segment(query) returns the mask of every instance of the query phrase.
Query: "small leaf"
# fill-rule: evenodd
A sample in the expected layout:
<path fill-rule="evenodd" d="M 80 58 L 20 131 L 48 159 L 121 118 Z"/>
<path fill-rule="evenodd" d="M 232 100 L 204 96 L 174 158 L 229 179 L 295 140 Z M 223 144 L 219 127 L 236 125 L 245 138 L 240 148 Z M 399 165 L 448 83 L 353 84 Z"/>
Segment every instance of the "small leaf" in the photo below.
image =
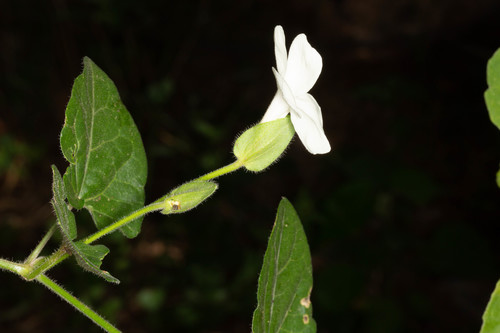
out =
<path fill-rule="evenodd" d="M 214 181 L 194 180 L 178 187 L 171 191 L 170 193 L 155 202 L 164 202 L 165 208 L 160 212 L 163 214 L 182 213 L 194 208 L 200 204 L 213 194 L 217 190 L 218 186 Z"/>
<path fill-rule="evenodd" d="M 77 231 L 74 214 L 68 207 L 66 201 L 66 194 L 62 178 L 57 168 L 53 165 L 52 167 L 54 179 L 53 184 L 54 197 L 52 200 L 52 204 L 56 213 L 57 219 L 57 223 L 61 231 L 65 248 L 68 252 L 74 255 L 79 265 L 85 269 L 95 274 L 104 278 L 109 282 L 118 283 L 120 281 L 109 274 L 109 273 L 100 269 L 103 257 L 109 252 L 109 249 L 103 245 L 90 245 L 86 244 L 81 241 L 73 242 L 77 235 Z"/>
<path fill-rule="evenodd" d="M 73 240 L 77 237 L 77 231 L 75 219 L 74 214 L 70 210 L 66 202 L 67 197 L 62 177 L 56 166 L 52 164 L 53 178 L 53 198 L 51 202 L 57 217 L 57 223 L 63 235 L 63 237 L 67 242 L 71 242 Z"/>
<path fill-rule="evenodd" d="M 288 115 L 287 117 L 268 122 L 258 124 L 252 127 L 239 136 L 234 145 L 233 151 L 235 156 L 248 170 L 258 172 L 266 168 L 281 156 L 295 134 L 295 130 Z"/>
<path fill-rule="evenodd" d="M 100 269 L 101 264 L 104 257 L 109 253 L 109 249 L 103 245 L 92 245 L 86 244 L 81 241 L 72 244 L 74 244 L 76 251 L 73 252 L 77 261 L 80 266 L 89 271 L 105 279 L 109 282 L 118 284 L 120 281 L 107 272 Z"/>
<path fill-rule="evenodd" d="M 66 159 L 70 164 L 64 176 L 64 181 L 70 204 L 77 209 L 86 208 L 91 214 L 98 229 L 102 229 L 122 217 L 144 206 L 144 186 L 146 181 L 147 169 L 146 157 L 141 138 L 132 118 L 121 101 L 116 87 L 106 74 L 88 58 L 84 58 L 84 72 L 76 78 L 66 112 L 65 123 L 60 137 L 61 148 Z M 140 231 L 142 219 L 140 218 L 119 229 L 129 238 L 135 237 Z"/>
<path fill-rule="evenodd" d="M 257 296 L 258 304 L 253 316 L 252 331 L 257 333 L 284 332 L 316 332 L 316 324 L 312 316 L 312 307 L 310 299 L 312 288 L 312 269 L 310 253 L 306 237 L 299 218 L 293 207 L 287 199 L 283 198 L 279 205 L 276 220 L 269 241 L 259 279 Z"/>
<path fill-rule="evenodd" d="M 483 315 L 483 322 L 480 333 L 500 333 L 500 281 L 498 281 L 496 285 L 495 289 L 492 294 L 489 302 Z"/>

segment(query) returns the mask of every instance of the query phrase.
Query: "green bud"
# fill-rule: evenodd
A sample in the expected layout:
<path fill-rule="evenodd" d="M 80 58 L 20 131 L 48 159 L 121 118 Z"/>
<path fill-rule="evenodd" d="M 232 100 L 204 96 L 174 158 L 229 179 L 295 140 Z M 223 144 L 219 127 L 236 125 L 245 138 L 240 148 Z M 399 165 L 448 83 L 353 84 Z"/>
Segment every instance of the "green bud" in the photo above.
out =
<path fill-rule="evenodd" d="M 263 123 L 259 123 L 246 131 L 237 139 L 234 145 L 233 152 L 236 157 L 247 170 L 258 172 L 266 168 L 280 157 L 292 139 L 295 133 L 289 114 L 287 117 Z"/>
<path fill-rule="evenodd" d="M 218 187 L 217 183 L 210 181 L 198 180 L 194 180 L 178 187 L 162 198 L 157 201 L 158 202 L 164 201 L 164 209 L 160 212 L 164 214 L 182 213 L 194 208 L 200 204 L 214 193 Z"/>

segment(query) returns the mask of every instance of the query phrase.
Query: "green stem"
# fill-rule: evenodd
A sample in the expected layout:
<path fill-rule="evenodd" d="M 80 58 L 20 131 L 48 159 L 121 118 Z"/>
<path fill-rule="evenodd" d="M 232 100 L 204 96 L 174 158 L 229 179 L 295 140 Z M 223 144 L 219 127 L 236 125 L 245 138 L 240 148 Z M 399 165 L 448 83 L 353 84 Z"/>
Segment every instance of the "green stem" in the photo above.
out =
<path fill-rule="evenodd" d="M 96 324 L 106 331 L 109 332 L 122 332 L 111 324 L 85 304 L 64 289 L 45 275 L 41 274 L 36 277 L 36 280 L 45 286 L 50 290 L 56 294 L 94 322 Z"/>
<path fill-rule="evenodd" d="M 38 275 L 42 274 L 61 262 L 65 259 L 69 257 L 69 255 L 63 245 L 51 255 L 47 257 L 41 258 L 33 264 L 30 265 L 28 270 L 23 274 L 23 277 L 28 280 L 32 280 L 38 276 Z"/>
<path fill-rule="evenodd" d="M 22 275 L 27 269 L 26 265 L 17 263 L 7 260 L 0 258 L 0 269 L 2 269 L 10 271 L 17 274 Z"/>
<path fill-rule="evenodd" d="M 211 172 L 200 177 L 195 180 L 209 180 L 223 175 L 231 172 L 235 171 L 243 166 L 243 164 L 238 160 L 228 165 Z"/>
<path fill-rule="evenodd" d="M 84 239 L 83 243 L 89 244 L 106 235 L 115 231 L 126 224 L 146 214 L 151 212 L 160 210 L 164 208 L 164 202 L 156 202 L 144 207 L 121 219 L 98 231 Z"/>
<path fill-rule="evenodd" d="M 36 278 L 61 262 L 70 256 L 63 246 L 51 255 L 45 258 L 38 258 L 39 261 L 33 265 L 42 249 L 50 238 L 53 229 L 52 227 L 25 262 L 32 265 L 21 265 L 6 261 L 0 262 L 0 268 L 4 268 L 11 271 L 19 274 L 29 280 Z M 92 243 L 104 236 L 115 231 L 134 220 L 151 212 L 161 210 L 165 208 L 164 200 L 156 201 L 140 209 L 85 238 L 83 241 L 86 245 Z M 209 180 L 234 171 L 242 167 L 242 163 L 238 160 L 230 164 L 200 177 L 196 180 Z"/>
<path fill-rule="evenodd" d="M 49 240 L 52 236 L 54 232 L 56 225 L 54 224 L 47 232 L 45 235 L 36 247 L 26 259 L 24 263 L 29 264 L 39 257 L 39 255 Z"/>
<path fill-rule="evenodd" d="M 149 205 L 144 207 L 121 219 L 98 231 L 84 239 L 84 243 L 89 244 L 106 235 L 115 231 L 123 226 L 128 223 L 148 213 L 164 209 L 164 202 L 163 200 L 159 202 L 156 201 Z M 197 180 L 209 180 L 237 170 L 243 166 L 241 162 L 237 160 L 237 161 L 216 170 L 198 178 Z"/>
<path fill-rule="evenodd" d="M 159 210 L 164 209 L 164 203 L 163 202 L 155 202 L 138 210 L 100 230 L 89 236 L 83 240 L 84 243 L 89 244 L 106 235 L 115 231 L 130 222 L 148 213 Z M 51 255 L 45 258 L 43 258 L 41 262 L 33 267 L 30 271 L 24 274 L 24 277 L 28 279 L 32 279 L 44 273 L 70 256 L 63 246 Z"/>
<path fill-rule="evenodd" d="M 43 273 L 50 269 L 70 256 L 64 246 L 62 246 L 50 256 L 44 258 L 39 256 L 45 246 L 52 236 L 55 229 L 55 224 L 48 231 L 36 247 L 27 258 L 23 264 L 13 262 L 0 258 L 0 269 L 8 270 L 19 275 L 28 280 L 35 279 L 67 302 L 102 328 L 108 332 L 120 332 L 119 330 L 83 303 L 45 275 Z M 161 210 L 165 208 L 164 200 L 161 200 L 144 207 L 98 231 L 83 240 L 84 244 L 89 244 L 108 234 L 113 232 L 134 220 L 151 212 Z M 195 180 L 209 180 L 237 170 L 243 166 L 239 160 L 200 177 Z"/>

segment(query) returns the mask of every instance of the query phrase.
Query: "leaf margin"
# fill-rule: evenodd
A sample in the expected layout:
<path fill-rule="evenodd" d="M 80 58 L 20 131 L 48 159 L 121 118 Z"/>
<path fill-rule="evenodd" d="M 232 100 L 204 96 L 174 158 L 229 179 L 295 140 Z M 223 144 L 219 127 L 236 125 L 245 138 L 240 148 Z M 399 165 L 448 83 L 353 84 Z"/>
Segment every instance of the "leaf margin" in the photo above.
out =
<path fill-rule="evenodd" d="M 276 217 L 265 254 L 261 271 L 259 275 L 257 296 L 258 304 L 253 314 L 252 325 L 252 332 L 259 333 L 284 332 L 316 332 L 316 323 L 312 316 L 312 305 L 310 299 L 312 288 L 312 269 L 311 258 L 306 236 L 299 218 L 291 203 L 284 196 L 279 204 Z M 266 272 L 266 268 L 273 255 L 273 250 L 276 244 L 274 242 L 278 235 L 283 237 L 283 233 L 291 230 L 293 225 L 296 229 L 295 238 L 299 243 L 294 242 L 292 243 L 302 245 L 301 253 L 305 256 L 305 269 L 301 269 L 302 276 L 306 275 L 305 279 L 301 278 L 298 280 L 296 291 L 300 289 L 300 295 L 296 292 L 289 304 L 277 329 L 272 329 L 273 322 L 273 306 L 278 303 L 276 298 L 278 294 L 272 293 L 270 301 L 267 294 L 268 284 L 268 277 Z M 278 279 L 280 274 L 284 273 L 288 263 L 284 267 L 278 270 L 274 266 L 274 272 L 277 273 L 275 278 Z M 278 285 L 278 280 L 273 281 L 272 290 L 280 289 L 280 297 L 283 291 Z M 266 310 L 266 302 L 269 304 L 271 309 Z M 288 325 L 292 325 L 293 330 L 288 330 Z M 290 282 L 287 278 L 282 284 Z M 279 266 L 280 260 L 278 255 L 277 261 Z M 279 250 L 281 250 L 281 243 L 279 243 Z M 293 246 L 292 251 L 296 248 Z"/>

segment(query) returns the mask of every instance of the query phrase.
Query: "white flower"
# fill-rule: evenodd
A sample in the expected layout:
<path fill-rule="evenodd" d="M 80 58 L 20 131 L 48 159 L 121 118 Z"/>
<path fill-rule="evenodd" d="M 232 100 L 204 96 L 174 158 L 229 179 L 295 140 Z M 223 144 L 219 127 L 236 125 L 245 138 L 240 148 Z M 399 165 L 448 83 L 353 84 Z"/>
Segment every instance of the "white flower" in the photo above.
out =
<path fill-rule="evenodd" d="M 319 53 L 308 43 L 307 38 L 304 34 L 299 34 L 293 41 L 290 47 L 289 56 L 287 57 L 284 32 L 282 27 L 278 25 L 274 31 L 275 52 L 277 69 L 273 68 L 278 88 L 276 95 L 269 106 L 261 122 L 267 122 L 285 117 L 290 112 L 291 120 L 297 134 L 308 151 L 313 154 L 321 154 L 328 153 L 331 149 L 329 142 L 324 133 L 321 109 L 313 96 L 308 93 L 318 79 L 322 69 L 322 59 Z"/>

